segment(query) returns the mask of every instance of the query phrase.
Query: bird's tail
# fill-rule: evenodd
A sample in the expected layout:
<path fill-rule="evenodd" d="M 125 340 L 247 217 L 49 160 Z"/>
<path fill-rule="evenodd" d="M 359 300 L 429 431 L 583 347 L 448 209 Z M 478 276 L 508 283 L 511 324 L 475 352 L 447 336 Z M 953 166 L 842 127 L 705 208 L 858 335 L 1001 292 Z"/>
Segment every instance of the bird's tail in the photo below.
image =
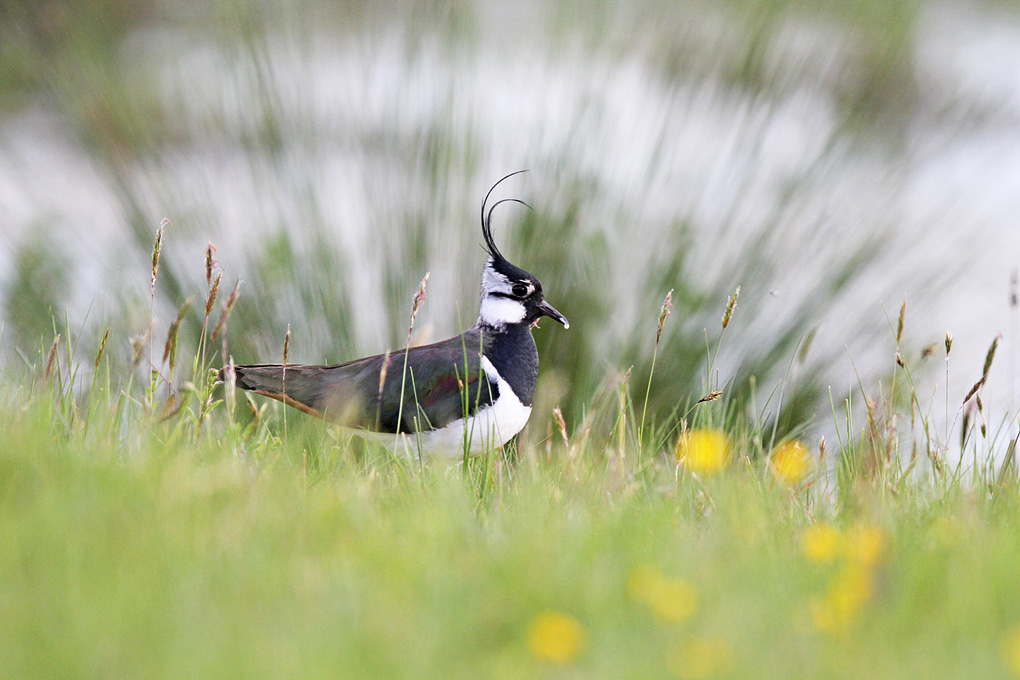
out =
<path fill-rule="evenodd" d="M 235 384 L 239 388 L 276 399 L 307 413 L 322 417 L 322 390 L 321 368 L 295 364 L 267 364 L 265 365 L 246 365 L 233 367 Z M 224 367 L 219 375 L 221 381 L 228 382 L 230 367 Z"/>

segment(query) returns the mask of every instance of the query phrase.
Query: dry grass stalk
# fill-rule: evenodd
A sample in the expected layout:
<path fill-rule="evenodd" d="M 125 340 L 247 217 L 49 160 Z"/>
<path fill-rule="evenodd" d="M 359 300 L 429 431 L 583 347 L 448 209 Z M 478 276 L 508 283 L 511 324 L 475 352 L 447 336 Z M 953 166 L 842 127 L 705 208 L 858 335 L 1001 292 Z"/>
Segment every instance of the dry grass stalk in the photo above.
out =
<path fill-rule="evenodd" d="M 1011 481 L 1016 479 L 1015 461 L 1016 449 L 1020 434 L 1018 438 L 1014 438 L 1008 445 L 1006 454 L 1004 458 L 997 477 L 997 484 L 1001 486 L 1007 481 L 1007 476 Z"/>
<path fill-rule="evenodd" d="M 963 403 L 965 404 L 977 393 L 979 389 L 983 386 L 987 379 L 987 374 L 981 377 L 973 386 L 964 398 Z"/>
<path fill-rule="evenodd" d="M 253 419 L 257 421 L 260 416 L 260 410 L 252 397 L 249 392 L 243 392 L 244 395 L 251 414 Z"/>
<path fill-rule="evenodd" d="M 384 388 L 388 373 L 391 358 L 389 349 L 384 354 L 382 366 L 380 372 L 377 395 L 376 416 L 376 426 L 378 429 L 381 419 L 381 408 Z"/>
<path fill-rule="evenodd" d="M 207 287 L 211 284 L 213 270 L 218 266 L 218 262 L 215 260 L 214 256 L 216 252 L 216 249 L 211 242 L 208 241 L 205 252 L 205 264 Z"/>
<path fill-rule="evenodd" d="M 236 374 L 234 361 L 231 357 L 224 370 L 225 393 L 227 405 L 227 412 L 232 424 L 236 405 Z"/>
<path fill-rule="evenodd" d="M 291 329 L 290 324 L 288 324 L 286 333 L 285 338 L 283 350 L 283 365 L 285 368 L 288 363 L 289 347 L 291 336 Z"/>
<path fill-rule="evenodd" d="M 150 286 L 152 295 L 154 295 L 155 285 L 157 275 L 160 261 L 163 235 L 164 231 L 167 226 L 172 226 L 172 224 L 168 219 L 164 218 L 161 222 L 156 234 L 151 260 L 151 277 Z"/>
<path fill-rule="evenodd" d="M 408 332 L 408 343 L 409 345 L 412 334 L 416 317 L 426 297 L 427 283 L 431 272 L 427 272 L 421 281 L 418 289 L 413 297 L 412 306 L 412 310 L 409 323 Z"/>
<path fill-rule="evenodd" d="M 378 385 L 377 402 L 381 404 L 383 392 L 390 364 L 390 352 L 388 349 L 384 354 Z"/>
<path fill-rule="evenodd" d="M 995 355 L 999 342 L 1001 336 L 996 336 L 988 350 L 985 360 L 982 372 L 982 376 L 987 377 Z"/>
<path fill-rule="evenodd" d="M 222 272 L 218 272 L 209 290 L 205 305 L 205 316 L 207 319 L 210 315 L 216 300 L 222 277 Z"/>
<path fill-rule="evenodd" d="M 290 340 L 291 338 L 291 329 L 290 324 L 288 324 L 283 347 L 283 358 L 281 384 L 283 395 L 287 394 L 286 382 Z M 286 416 L 284 416 L 284 429 L 285 439 L 287 436 L 287 423 Z"/>
<path fill-rule="evenodd" d="M 658 319 L 658 323 L 656 339 L 656 345 L 660 344 L 659 343 L 666 319 L 670 315 L 672 308 L 672 296 L 675 289 L 670 289 L 667 294 L 662 305 Z"/>
<path fill-rule="evenodd" d="M 140 363 L 148 343 L 150 335 L 152 329 L 150 325 L 143 334 L 130 338 L 133 352 L 131 369 L 134 371 Z"/>
<path fill-rule="evenodd" d="M 632 376 L 633 366 L 629 366 L 617 388 L 618 413 L 617 434 L 617 447 L 619 456 L 621 460 L 625 457 L 625 443 L 627 424 L 627 397 L 630 381 Z"/>
<path fill-rule="evenodd" d="M 164 349 L 163 362 L 169 361 L 169 367 L 172 374 L 175 369 L 180 326 L 192 303 L 192 299 L 190 297 L 181 307 L 178 312 L 169 329 Z"/>
<path fill-rule="evenodd" d="M 733 313 L 736 307 L 741 288 L 740 288 L 739 284 L 728 300 L 727 305 L 722 320 L 722 328 L 725 329 L 728 325 L 731 319 Z"/>
<path fill-rule="evenodd" d="M 56 359 L 58 347 L 62 336 L 58 333 L 54 339 L 53 343 L 49 352 L 46 365 L 44 372 L 44 380 L 48 381 L 50 379 Z"/>
<path fill-rule="evenodd" d="M 555 418 L 565 447 L 569 448 L 569 443 L 565 423 L 561 409 L 558 406 L 553 409 L 553 414 Z"/>
<path fill-rule="evenodd" d="M 905 313 L 907 301 L 907 297 L 905 294 L 900 310 L 898 320 L 896 340 L 897 347 L 900 345 L 904 328 Z"/>
<path fill-rule="evenodd" d="M 105 349 L 111 330 L 107 328 L 101 341 L 100 347 L 98 351 L 97 356 L 95 360 L 95 369 L 98 371 Z"/>
<path fill-rule="evenodd" d="M 987 430 L 985 417 L 984 415 L 983 404 L 980 393 L 976 397 L 975 401 L 976 401 L 977 408 L 981 421 L 980 429 L 982 437 L 987 437 Z"/>
<path fill-rule="evenodd" d="M 215 341 L 225 330 L 228 318 L 239 296 L 239 291 L 241 282 L 237 281 L 232 291 L 228 297 L 226 302 L 221 306 L 221 312 L 211 340 Z"/>

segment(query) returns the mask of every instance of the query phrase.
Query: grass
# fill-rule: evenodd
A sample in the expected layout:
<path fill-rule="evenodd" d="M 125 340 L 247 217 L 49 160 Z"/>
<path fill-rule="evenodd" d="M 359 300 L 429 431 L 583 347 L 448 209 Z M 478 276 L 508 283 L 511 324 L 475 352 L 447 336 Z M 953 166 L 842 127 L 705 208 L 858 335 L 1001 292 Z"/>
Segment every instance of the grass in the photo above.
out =
<path fill-rule="evenodd" d="M 0 604 L 0 661 L 9 677 L 503 677 L 579 675 L 585 677 L 1009 677 L 1020 604 L 1015 568 L 1020 542 L 1015 520 L 1020 503 L 1015 484 L 994 488 L 927 481 L 904 484 L 894 492 L 878 478 L 854 480 L 852 504 L 783 485 L 764 462 L 738 456 L 723 472 L 697 476 L 663 455 L 641 462 L 597 450 L 522 451 L 516 464 L 499 461 L 484 485 L 479 464 L 466 470 L 378 457 L 358 461 L 342 443 L 305 448 L 264 431 L 244 444 L 229 432 L 182 438 L 172 425 L 138 421 L 126 438 L 111 432 L 61 436 L 52 402 L 8 397 L 3 408 L 5 443 L 0 457 L 0 573 L 5 589 Z M 550 611 L 561 618 L 535 631 Z"/>
<path fill-rule="evenodd" d="M 845 168 L 862 170 L 852 143 L 865 147 L 897 132 L 921 99 L 907 60 L 919 13 L 914 1 L 854 0 L 852 13 L 832 2 L 801 15 L 793 2 L 644 4 L 634 13 L 647 29 L 636 53 L 612 2 L 582 21 L 570 5 L 544 38 L 533 23 L 508 34 L 515 55 L 575 44 L 575 31 L 592 44 L 578 61 L 534 62 L 581 83 L 590 66 L 612 57 L 650 63 L 663 120 L 696 120 L 705 83 L 721 83 L 714 113 L 753 149 L 771 130 L 732 111 L 773 111 L 792 89 L 818 87 L 834 111 L 815 157 L 776 175 L 770 158 L 670 145 L 693 127 L 654 127 L 636 194 L 588 158 L 592 140 L 619 126 L 601 110 L 614 99 L 569 106 L 529 135 L 529 118 L 502 137 L 489 128 L 491 93 L 514 88 L 515 58 L 494 82 L 456 65 L 492 59 L 490 40 L 470 5 L 448 15 L 409 6 L 407 61 L 384 83 L 398 114 L 338 121 L 313 112 L 317 61 L 336 54 L 312 47 L 296 70 L 287 45 L 302 45 L 319 11 L 329 37 L 372 36 L 369 8 L 303 5 L 301 19 L 279 34 L 241 2 L 197 11 L 169 0 L 139 13 L 118 0 L 63 10 L 58 3 L 16 3 L 0 20 L 0 109 L 15 111 L 40 96 L 95 164 L 123 219 L 118 247 L 148 262 L 152 226 L 173 205 L 161 263 L 95 276 L 115 302 L 51 320 L 84 282 L 73 270 L 89 252 L 65 255 L 45 214 L 20 252 L 6 291 L 0 379 L 0 675 L 13 677 L 1020 677 L 1020 547 L 1014 413 L 993 422 L 980 385 L 997 366 L 990 348 L 976 392 L 949 403 L 950 340 L 922 362 L 903 332 L 905 306 L 879 353 L 888 349 L 888 377 L 874 388 L 869 368 L 855 391 L 831 394 L 831 412 L 807 420 L 824 391 L 825 349 L 804 363 L 828 309 L 884 266 L 866 223 L 881 231 L 889 197 L 878 193 L 873 212 L 847 213 L 829 199 Z M 530 427 L 504 452 L 486 452 L 464 464 L 407 460 L 262 399 L 215 385 L 214 372 L 231 352 L 241 360 L 340 360 L 396 346 L 413 287 L 432 268 L 432 309 L 426 304 L 418 325 L 469 326 L 474 309 L 436 314 L 477 288 L 476 187 L 524 164 L 556 185 L 521 190 L 540 207 L 506 234 L 574 329 L 537 331 L 543 374 Z M 785 54 L 799 17 L 837 29 L 838 60 Z M 414 98 L 418 69 L 440 74 L 436 115 L 405 129 L 397 104 Z M 139 26 L 179 28 L 219 58 L 200 67 Z M 798 273 L 818 278 L 782 308 L 798 310 L 778 325 L 771 289 Z M 765 183 L 764 218 L 740 188 Z M 224 169 L 195 150 L 219 149 L 241 161 Z M 338 148 L 355 163 L 349 176 L 332 173 Z M 450 60 L 429 61 L 427 45 L 439 35 Z M 210 237 L 224 248 L 206 251 L 204 289 L 196 255 Z M 522 61 L 540 101 L 551 86 Z M 525 163 L 502 146 L 546 149 Z M 831 422 L 827 443 L 809 439 L 810 426 Z M 187 181 L 176 179 L 168 159 L 183 159 Z M 549 145 L 543 130 L 578 129 Z M 214 84 L 204 95 L 189 74 Z"/>
<path fill-rule="evenodd" d="M 554 435 L 535 434 L 549 417 L 535 414 L 532 432 L 506 451 L 484 453 L 458 466 L 394 456 L 295 412 L 286 417 L 216 385 L 204 333 L 190 365 L 176 358 L 179 327 L 172 325 L 161 359 L 159 338 L 135 342 L 134 356 L 154 358 L 149 383 L 138 382 L 105 336 L 91 377 L 68 328 L 18 386 L 8 380 L 0 396 L 0 583 L 0 665 L 10 677 L 650 677 L 711 678 L 866 677 L 1012 677 L 1020 675 L 1020 591 L 1014 568 L 1020 553 L 1020 494 L 1012 466 L 938 467 L 934 455 L 909 457 L 873 407 L 860 434 L 847 415 L 846 438 L 824 452 L 792 439 L 773 449 L 774 422 L 718 394 L 678 411 L 667 422 L 644 422 L 648 388 L 623 379 L 590 402 L 584 419 Z M 213 316 L 218 286 L 212 251 L 206 254 L 205 316 Z M 958 424 L 998 453 L 1003 441 Z M 923 423 L 914 444 L 943 441 Z M 734 296 L 726 306 L 726 322 L 740 314 Z M 668 298 L 659 314 L 659 330 L 667 322 Z M 153 280 L 157 279 L 159 247 L 153 253 Z M 921 404 L 912 388 L 908 409 Z"/>

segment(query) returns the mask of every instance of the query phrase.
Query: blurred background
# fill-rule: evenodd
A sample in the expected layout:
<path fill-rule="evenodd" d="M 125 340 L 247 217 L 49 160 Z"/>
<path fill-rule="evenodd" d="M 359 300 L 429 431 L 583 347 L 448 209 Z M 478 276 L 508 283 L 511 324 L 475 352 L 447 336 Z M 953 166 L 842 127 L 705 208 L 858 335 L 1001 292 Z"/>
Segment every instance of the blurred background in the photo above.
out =
<path fill-rule="evenodd" d="M 131 1 L 6 0 L 0 8 L 0 360 L 8 371 L 35 363 L 56 332 L 70 331 L 74 354 L 88 366 L 104 330 L 111 327 L 112 359 L 130 367 L 130 340 L 149 324 L 149 259 L 157 226 L 168 218 L 155 303 L 157 345 L 184 299 L 197 298 L 181 336 L 193 346 L 200 332 L 207 242 L 214 244 L 226 294 L 237 280 L 244 282 L 229 330 L 229 352 L 237 362 L 279 362 L 288 324 L 291 362 L 342 361 L 402 345 L 417 282 L 430 270 L 428 298 L 417 320 L 416 341 L 439 340 L 474 323 L 483 259 L 477 212 L 488 186 L 510 171 L 531 170 L 500 185 L 499 196 L 525 199 L 535 211 L 509 206 L 495 217 L 496 239 L 505 255 L 542 279 L 548 300 L 570 319 L 569 332 L 550 322 L 535 332 L 542 360 L 540 403 L 530 428 L 546 433 L 551 406 L 560 404 L 572 427 L 604 386 L 633 366 L 633 383 L 641 394 L 649 373 L 660 305 L 668 289 L 676 290 L 654 373 L 651 409 L 660 416 L 716 387 L 762 406 L 781 385 L 785 429 L 806 421 L 816 435 L 834 429 L 832 407 L 862 385 L 875 402 L 896 399 L 878 386 L 895 372 L 896 322 L 904 295 L 909 297 L 901 353 L 934 420 L 945 419 L 945 332 L 954 333 L 948 388 L 950 421 L 976 379 L 992 338 L 1003 335 L 984 397 L 992 427 L 1015 430 L 1016 268 L 1020 255 L 1020 7 L 1016 1 L 822 0 L 526 2 Z M 720 317 L 736 286 L 742 287 L 737 310 L 720 343 Z"/>

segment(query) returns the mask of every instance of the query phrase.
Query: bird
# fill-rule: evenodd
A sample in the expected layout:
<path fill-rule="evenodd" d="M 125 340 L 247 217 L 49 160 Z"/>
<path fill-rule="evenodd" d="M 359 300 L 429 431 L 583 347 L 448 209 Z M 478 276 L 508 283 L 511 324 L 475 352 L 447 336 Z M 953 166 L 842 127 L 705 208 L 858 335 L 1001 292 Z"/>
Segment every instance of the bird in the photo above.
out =
<path fill-rule="evenodd" d="M 479 313 L 476 324 L 459 335 L 433 344 L 415 346 L 333 365 L 265 364 L 226 366 L 220 373 L 221 380 L 232 382 L 238 388 L 278 400 L 303 412 L 352 429 L 355 433 L 419 455 L 423 453 L 449 457 L 467 456 L 501 447 L 524 428 L 532 412 L 540 357 L 531 331 L 541 317 L 550 317 L 569 329 L 568 319 L 545 300 L 541 282 L 532 274 L 509 262 L 496 246 L 491 230 L 492 212 L 503 202 L 527 203 L 510 197 L 486 206 L 497 185 L 524 170 L 505 175 L 491 187 L 481 203 L 481 227 L 487 255 L 481 277 Z"/>

